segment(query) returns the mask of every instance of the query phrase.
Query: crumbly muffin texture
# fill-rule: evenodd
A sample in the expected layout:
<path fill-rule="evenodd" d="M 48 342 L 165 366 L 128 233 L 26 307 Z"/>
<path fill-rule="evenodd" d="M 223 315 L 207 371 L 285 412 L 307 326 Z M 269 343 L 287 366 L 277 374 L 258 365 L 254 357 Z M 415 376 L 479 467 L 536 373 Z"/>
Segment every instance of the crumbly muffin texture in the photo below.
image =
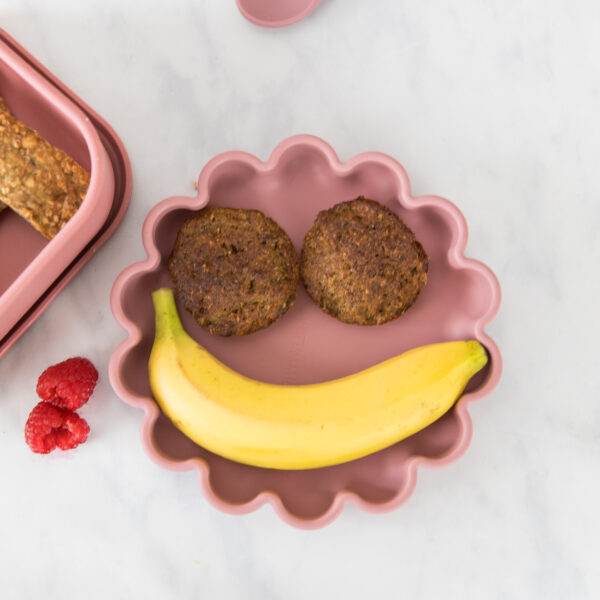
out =
<path fill-rule="evenodd" d="M 379 325 L 398 318 L 413 305 L 426 282 L 429 259 L 423 247 L 416 239 L 414 234 L 393 211 L 375 201 L 362 197 L 354 200 L 343 202 L 319 213 L 314 224 L 305 237 L 301 253 L 301 277 L 309 296 L 326 312 L 344 322 L 361 325 Z"/>
<path fill-rule="evenodd" d="M 285 314 L 296 300 L 299 278 L 299 265 L 297 253 L 290 239 L 277 223 L 257 210 L 211 207 L 203 210 L 186 221 L 179 230 L 174 247 L 168 261 L 169 272 L 174 283 L 176 297 L 198 322 L 212 334 L 224 336 L 248 334 L 268 326 Z"/>

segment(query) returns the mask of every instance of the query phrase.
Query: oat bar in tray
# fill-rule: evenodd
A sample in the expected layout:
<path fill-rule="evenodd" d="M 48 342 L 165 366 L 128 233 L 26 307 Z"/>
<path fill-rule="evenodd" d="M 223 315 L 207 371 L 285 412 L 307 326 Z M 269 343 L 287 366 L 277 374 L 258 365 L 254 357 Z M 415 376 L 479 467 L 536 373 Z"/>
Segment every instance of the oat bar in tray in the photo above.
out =
<path fill-rule="evenodd" d="M 74 160 L 45 140 L 36 132 L 26 126 L 14 117 L 1 97 L 0 100 L 0 211 L 4 208 L 3 203 L 24 218 L 48 239 L 55 236 L 77 210 L 86 194 L 89 183 L 89 173 Z"/>

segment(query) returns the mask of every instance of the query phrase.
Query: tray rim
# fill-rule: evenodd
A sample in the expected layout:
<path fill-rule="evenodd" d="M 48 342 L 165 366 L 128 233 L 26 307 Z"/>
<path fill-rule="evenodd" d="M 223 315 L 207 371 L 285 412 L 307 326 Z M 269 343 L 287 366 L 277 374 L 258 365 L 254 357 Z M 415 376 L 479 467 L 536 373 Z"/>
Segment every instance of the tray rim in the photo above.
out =
<path fill-rule="evenodd" d="M 115 185 L 112 204 L 107 219 L 103 222 L 95 235 L 80 252 L 39 297 L 27 311 L 0 340 L 0 360 L 35 322 L 68 284 L 114 233 L 123 219 L 128 208 L 132 191 L 132 171 L 130 159 L 123 143 L 113 128 L 72 90 L 16 41 L 8 32 L 0 27 L 0 39 L 43 77 L 72 101 L 85 115 L 95 129 L 111 164 L 114 176 L 121 175 Z"/>
<path fill-rule="evenodd" d="M 80 108 L 38 72 L 7 44 L 0 40 L 0 59 L 6 68 L 21 77 L 31 89 L 62 115 L 82 136 L 90 157 L 90 183 L 82 204 L 66 225 L 40 250 L 0 296 L 0 337 L 6 335 L 75 257 L 98 232 L 108 215 L 112 204 L 111 199 L 114 193 L 114 178 L 110 161 L 97 132 Z"/>

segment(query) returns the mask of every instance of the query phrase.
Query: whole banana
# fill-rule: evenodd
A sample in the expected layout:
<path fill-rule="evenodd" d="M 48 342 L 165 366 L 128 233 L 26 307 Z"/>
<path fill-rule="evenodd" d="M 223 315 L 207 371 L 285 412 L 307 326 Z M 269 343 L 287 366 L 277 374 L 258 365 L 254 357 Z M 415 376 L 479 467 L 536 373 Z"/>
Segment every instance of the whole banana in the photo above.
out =
<path fill-rule="evenodd" d="M 487 353 L 477 341 L 458 341 L 419 347 L 356 374 L 324 383 L 288 386 L 264 383 L 242 376 L 220 362 L 186 333 L 179 318 L 171 288 L 163 288 L 152 293 L 156 319 L 156 333 L 149 363 L 151 389 L 162 410 L 185 435 L 208 450 L 235 461 L 256 466 L 279 469 L 304 469 L 333 465 L 361 457 L 396 443 L 429 425 L 449 410 L 460 396 L 470 378 L 487 363 Z"/>

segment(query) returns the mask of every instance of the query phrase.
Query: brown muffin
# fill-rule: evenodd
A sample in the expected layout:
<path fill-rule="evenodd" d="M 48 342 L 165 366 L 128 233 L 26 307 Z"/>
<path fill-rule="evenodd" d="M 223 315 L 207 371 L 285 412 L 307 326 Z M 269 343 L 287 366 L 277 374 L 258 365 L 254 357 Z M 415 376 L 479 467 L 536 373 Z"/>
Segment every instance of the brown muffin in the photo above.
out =
<path fill-rule="evenodd" d="M 226 336 L 248 334 L 268 326 L 287 312 L 296 299 L 299 276 L 298 257 L 290 239 L 277 223 L 259 211 L 215 207 L 205 209 L 185 222 L 178 233 L 173 250 L 168 260 L 168 268 L 175 287 L 175 295 L 201 326 L 207 328 L 211 334 Z"/>
<path fill-rule="evenodd" d="M 398 318 L 414 303 L 427 280 L 428 256 L 409 228 L 388 208 L 372 200 L 361 197 L 354 200 L 340 203 L 329 209 L 319 213 L 314 224 L 305 237 L 301 253 L 301 276 L 308 294 L 324 311 L 344 322 L 362 325 L 379 325 Z"/>

